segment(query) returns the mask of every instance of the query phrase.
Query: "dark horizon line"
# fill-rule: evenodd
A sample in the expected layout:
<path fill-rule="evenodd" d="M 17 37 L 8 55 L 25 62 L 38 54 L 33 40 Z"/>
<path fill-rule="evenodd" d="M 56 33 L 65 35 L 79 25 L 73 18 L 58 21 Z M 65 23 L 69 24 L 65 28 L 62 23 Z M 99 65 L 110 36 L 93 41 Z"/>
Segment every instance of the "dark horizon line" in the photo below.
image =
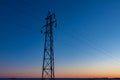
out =
<path fill-rule="evenodd" d="M 86 77 L 88 78 L 82 77 L 81 77 L 78 79 L 82 78 L 80 79 L 120 79 L 120 77 L 115 77 L 111 78 L 107 77 L 92 77 L 94 78 L 90 77 Z M 17 78 L 13 77 L 0 77 L 1 78 L 2 78 L 15 79 L 19 78 L 23 78 L 24 80 L 25 77 L 16 77 Z M 65 77 L 63 77 L 59 77 L 62 79 L 62 78 L 66 79 L 64 78 L 69 79 L 71 78 L 67 77 L 63 78 Z M 36 78 L 37 79 L 39 77 L 31 77 L 32 78 Z M 26 77 L 27 78 L 29 79 L 30 77 Z M 78 78 L 78 77 L 77 76 L 76 80 Z M 58 78 L 57 76 L 56 80 Z M 39 78 L 41 78 L 40 76 Z M 72 77 L 74 78 L 76 77 Z"/>

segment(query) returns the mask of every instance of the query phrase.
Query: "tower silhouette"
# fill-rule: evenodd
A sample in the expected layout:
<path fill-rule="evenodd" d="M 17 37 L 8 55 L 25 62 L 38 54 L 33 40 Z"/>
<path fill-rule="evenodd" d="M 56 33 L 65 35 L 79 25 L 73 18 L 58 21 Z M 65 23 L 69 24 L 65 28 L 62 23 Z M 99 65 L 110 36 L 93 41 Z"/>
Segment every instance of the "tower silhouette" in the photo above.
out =
<path fill-rule="evenodd" d="M 45 17 L 46 23 L 42 28 L 41 26 L 41 34 L 42 32 L 45 36 L 44 49 L 43 59 L 42 74 L 42 80 L 55 80 L 54 65 L 54 54 L 53 39 L 53 26 L 56 27 L 57 25 L 56 21 L 55 14 L 50 12 L 49 10 L 48 13 L 48 14 L 46 18 Z"/>

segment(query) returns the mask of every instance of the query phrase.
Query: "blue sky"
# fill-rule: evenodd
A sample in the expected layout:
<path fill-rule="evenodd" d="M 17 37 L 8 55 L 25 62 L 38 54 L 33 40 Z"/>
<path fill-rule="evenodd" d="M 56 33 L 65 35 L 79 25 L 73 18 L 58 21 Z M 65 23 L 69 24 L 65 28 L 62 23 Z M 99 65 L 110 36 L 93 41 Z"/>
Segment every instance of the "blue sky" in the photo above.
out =
<path fill-rule="evenodd" d="M 44 35 L 40 33 L 40 29 L 45 23 L 45 18 L 49 10 L 55 13 L 57 18 L 57 22 L 58 26 L 54 30 L 54 41 L 55 63 L 56 67 L 55 69 L 57 77 L 118 77 L 120 70 L 119 68 L 120 66 L 119 60 L 120 52 L 119 48 L 120 40 L 119 36 L 120 32 L 120 5 L 120 0 L 50 0 L 1 0 L 0 3 L 0 59 L 0 76 L 3 77 L 41 77 L 42 56 L 43 54 Z"/>

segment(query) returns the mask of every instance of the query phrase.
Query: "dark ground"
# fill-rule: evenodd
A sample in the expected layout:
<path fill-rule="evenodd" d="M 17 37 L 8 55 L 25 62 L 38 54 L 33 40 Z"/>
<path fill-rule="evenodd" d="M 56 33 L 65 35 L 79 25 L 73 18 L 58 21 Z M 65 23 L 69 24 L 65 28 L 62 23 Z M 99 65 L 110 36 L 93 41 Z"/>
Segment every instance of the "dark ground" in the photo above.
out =
<path fill-rule="evenodd" d="M 54 80 L 120 80 L 120 78 L 57 78 Z M 41 78 L 0 78 L 0 80 L 41 80 Z"/>

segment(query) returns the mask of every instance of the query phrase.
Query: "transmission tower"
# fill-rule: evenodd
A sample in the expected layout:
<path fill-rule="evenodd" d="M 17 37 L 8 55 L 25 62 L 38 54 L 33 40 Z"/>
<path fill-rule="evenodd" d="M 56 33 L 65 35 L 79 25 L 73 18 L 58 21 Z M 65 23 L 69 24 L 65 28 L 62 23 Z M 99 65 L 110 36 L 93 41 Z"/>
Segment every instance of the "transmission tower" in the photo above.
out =
<path fill-rule="evenodd" d="M 48 14 L 46 18 L 45 17 L 46 23 L 41 29 L 41 33 L 44 33 L 45 37 L 44 48 L 43 60 L 42 73 L 42 80 L 55 80 L 54 67 L 54 56 L 53 41 L 53 26 L 56 27 L 57 25 L 56 21 L 55 14 L 54 14 L 50 12 L 48 12 Z"/>

